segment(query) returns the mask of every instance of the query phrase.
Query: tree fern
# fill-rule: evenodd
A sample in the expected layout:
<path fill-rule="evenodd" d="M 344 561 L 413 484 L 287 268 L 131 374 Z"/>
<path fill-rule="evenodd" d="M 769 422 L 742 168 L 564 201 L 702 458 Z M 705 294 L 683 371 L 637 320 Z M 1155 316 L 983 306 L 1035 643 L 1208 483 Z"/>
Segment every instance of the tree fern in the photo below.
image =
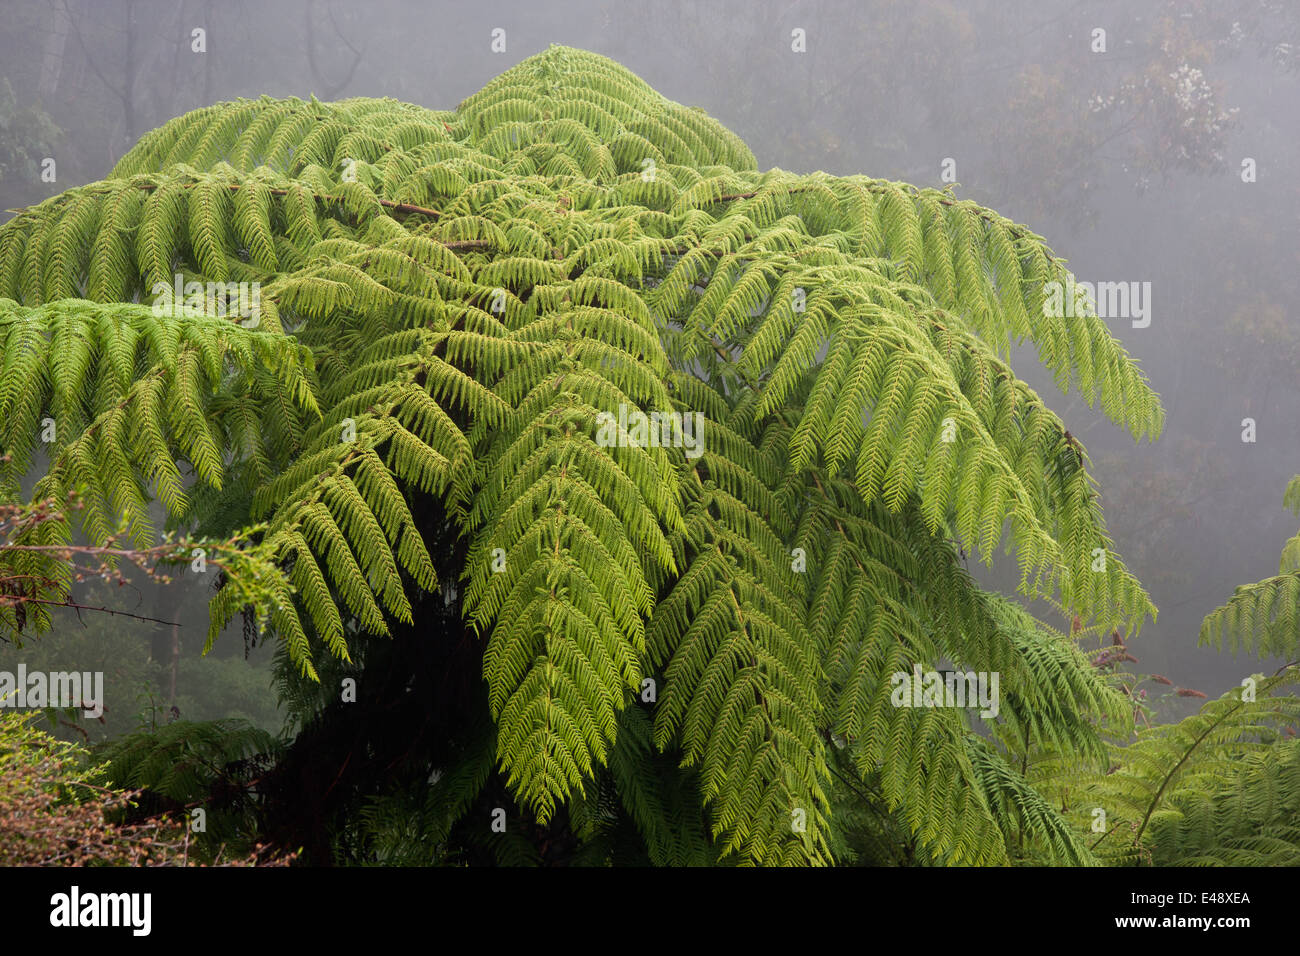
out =
<path fill-rule="evenodd" d="M 1031 340 L 1055 377 L 1139 438 L 1158 436 L 1164 415 L 1142 372 L 1090 309 L 1059 319 L 1043 307 L 1046 283 L 1068 279 L 1063 263 L 1033 232 L 952 194 L 859 176 L 762 172 L 743 141 L 704 114 L 668 101 L 615 62 L 557 46 L 514 67 L 449 112 L 383 100 L 242 100 L 193 111 L 144 136 L 107 177 L 22 211 L 0 230 L 6 471 L 11 490 L 29 465 L 40 420 L 53 416 L 60 436 L 43 483 L 89 482 L 88 532 L 103 536 L 119 515 L 147 536 L 147 500 L 156 494 L 176 523 L 253 523 L 292 583 L 270 620 L 303 675 L 356 654 L 358 639 L 415 624 L 413 607 L 439 585 L 425 508 L 441 508 L 464 559 L 454 571 L 466 625 L 479 635 L 496 759 L 515 798 L 541 826 L 566 813 L 570 824 L 615 846 L 618 818 L 635 822 L 653 862 L 831 862 L 837 777 L 847 766 L 934 861 L 1003 862 L 1026 839 L 1057 860 L 1088 863 L 1088 854 L 1014 766 L 1009 745 L 984 743 L 963 713 L 889 707 L 889 674 L 948 662 L 1005 676 L 1007 741 L 1094 745 L 1083 712 L 1113 707 L 1076 652 L 978 591 L 960 564 L 967 549 L 989 561 L 1003 540 L 1016 554 L 1025 595 L 1056 597 L 1068 613 L 1135 632 L 1155 607 L 1112 550 L 1082 447 L 1005 362 L 1012 344 Z M 171 290 L 189 283 L 257 283 L 261 304 L 254 318 L 187 314 Z M 700 455 L 619 426 L 611 442 L 600 437 L 618 415 L 702 416 Z M 687 800 L 705 814 L 701 828 L 665 824 Z M 637 767 L 675 767 L 659 791 L 639 782 Z M 239 610 L 219 595 L 214 621 Z"/>

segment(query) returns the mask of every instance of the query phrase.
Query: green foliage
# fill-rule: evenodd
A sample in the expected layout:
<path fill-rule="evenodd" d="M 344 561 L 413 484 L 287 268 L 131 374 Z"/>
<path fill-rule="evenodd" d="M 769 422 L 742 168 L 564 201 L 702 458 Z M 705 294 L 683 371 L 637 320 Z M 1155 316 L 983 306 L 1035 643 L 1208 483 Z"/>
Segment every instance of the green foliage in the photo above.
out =
<path fill-rule="evenodd" d="M 192 824 L 192 810 L 202 809 L 202 827 L 191 827 L 195 843 L 213 856 L 230 849 L 243 854 L 255 849 L 246 835 L 255 831 L 249 824 L 256 819 L 256 806 L 244 796 L 256 776 L 267 769 L 280 748 L 277 738 L 236 718 L 205 722 L 173 721 L 154 728 L 151 732 L 128 735 L 97 747 L 94 756 L 104 762 L 106 774 L 115 784 L 146 792 L 145 810 L 170 813 Z"/>
<path fill-rule="evenodd" d="M 1300 796 L 1295 739 L 1282 736 L 1283 729 L 1300 723 L 1300 697 L 1285 693 L 1300 680 L 1300 669 L 1292 665 L 1272 677 L 1256 676 L 1184 720 L 1140 729 L 1134 742 L 1115 750 L 1113 765 L 1069 794 L 1077 816 L 1091 825 L 1097 807 L 1105 811 L 1105 831 L 1092 844 L 1094 851 L 1113 864 L 1250 865 L 1294 864 L 1300 851 L 1300 835 L 1294 811 Z"/>
<path fill-rule="evenodd" d="M 436 502 L 465 549 L 457 583 L 466 624 L 480 635 L 495 758 L 514 797 L 542 827 L 564 814 L 595 856 L 615 854 L 621 822 L 633 820 L 652 862 L 828 863 L 835 855 L 833 770 L 850 769 L 934 862 L 1003 863 L 1027 844 L 1057 862 L 1090 863 L 1087 851 L 1015 767 L 1013 744 L 1100 748 L 1088 716 L 1115 711 L 1114 699 L 1073 646 L 976 588 L 960 562 L 969 549 L 989 563 L 1001 542 L 1017 555 L 1024 594 L 1058 598 L 1066 613 L 1135 632 L 1155 607 L 1112 549 L 1082 447 L 1006 363 L 1011 345 L 1030 340 L 1062 389 L 1074 388 L 1138 438 L 1159 435 L 1164 413 L 1139 368 L 1090 309 L 1059 319 L 1044 308 L 1045 284 L 1069 277 L 1061 260 L 1032 232 L 952 194 L 869 178 L 762 172 L 741 140 L 702 113 L 670 103 L 622 67 L 596 55 L 556 47 L 511 69 L 449 113 L 383 100 L 244 100 L 193 111 L 144 136 L 107 178 L 27 208 L 0 230 L 4 448 L 14 460 L 0 476 L 13 487 L 29 465 L 43 416 L 59 430 L 41 488 L 90 487 L 86 532 L 103 537 L 122 514 L 135 534 L 149 534 L 143 503 L 156 494 L 177 524 L 249 528 L 285 571 L 268 614 L 295 667 L 311 678 L 355 653 L 357 640 L 415 624 L 412 601 L 440 586 L 421 509 Z M 976 671 L 1000 671 L 1011 703 L 992 743 L 958 710 L 890 707 L 890 674 L 947 662 Z M 702 416 L 701 454 L 623 433 L 600 440 L 619 411 Z M 175 283 L 259 283 L 258 328 L 231 321 L 219 300 L 179 307 Z M 466 807 L 485 772 L 482 761 L 445 769 Z M 247 595 L 228 588 L 213 603 L 214 628 L 238 612 Z M 434 807 L 423 831 L 440 841 L 451 822 Z M 671 822 L 689 805 L 705 810 L 700 825 Z M 659 690 L 652 711 L 638 703 L 648 678 Z"/>
<path fill-rule="evenodd" d="M 1206 617 L 1201 627 L 1200 644 L 1212 643 L 1219 649 L 1227 639 L 1234 653 L 1240 648 L 1262 656 L 1293 656 L 1300 643 L 1300 531 L 1284 544 L 1277 575 L 1252 584 L 1238 586 L 1229 601 Z M 1289 483 L 1284 495 L 1284 505 L 1300 516 L 1300 475 L 1296 475 Z"/>
<path fill-rule="evenodd" d="M 1232 768 L 1230 777 L 1214 780 L 1215 786 L 1182 790 L 1170 797 L 1171 811 L 1152 821 L 1153 860 L 1157 865 L 1300 866 L 1300 743 L 1294 739 L 1246 755 Z"/>
<path fill-rule="evenodd" d="M 239 721 L 228 720 L 203 723 L 177 721 L 165 724 L 146 736 L 137 736 L 110 743 L 101 749 L 100 755 L 109 765 L 113 778 L 183 803 L 191 800 L 210 789 L 212 778 L 227 766 L 251 755 L 271 751 L 275 745 L 274 738 L 265 732 Z"/>

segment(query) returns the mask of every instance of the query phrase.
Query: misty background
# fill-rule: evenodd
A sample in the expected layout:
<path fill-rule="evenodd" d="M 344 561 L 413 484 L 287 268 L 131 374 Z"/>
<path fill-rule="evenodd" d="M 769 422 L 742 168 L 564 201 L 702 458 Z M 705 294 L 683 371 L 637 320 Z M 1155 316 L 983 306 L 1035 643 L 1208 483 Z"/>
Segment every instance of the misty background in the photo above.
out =
<path fill-rule="evenodd" d="M 390 97 L 448 110 L 502 71 L 555 43 L 587 49 L 618 60 L 670 99 L 705 110 L 748 142 L 761 168 L 856 173 L 942 188 L 945 159 L 956 172 L 956 195 L 985 204 L 1045 237 L 1081 281 L 1151 283 L 1150 325 L 1134 329 L 1128 317 L 1107 320 L 1112 332 L 1141 363 L 1165 403 L 1168 424 L 1158 442 L 1138 444 L 1074 394 L 1061 395 L 1029 346 L 1013 351 L 1012 365 L 1088 448 L 1114 546 L 1161 610 L 1130 645 L 1136 669 L 1217 696 L 1262 665 L 1196 645 L 1201 619 L 1242 585 L 1272 575 L 1297 520 L 1281 507 L 1284 486 L 1300 469 L 1300 320 L 1294 312 L 1300 297 L 1300 6 L 1282 0 L 866 2 L 711 2 L 654 4 L 561 0 L 463 4 L 388 0 L 4 0 L 0 44 L 0 209 L 15 209 L 104 176 L 138 137 L 184 111 L 238 97 Z M 267 647 L 247 648 L 235 629 L 203 660 L 207 583 L 189 582 L 163 592 L 134 585 L 101 598 L 180 624 L 177 628 L 104 617 L 74 619 L 24 648 L 0 647 L 0 667 L 103 669 L 113 732 L 156 717 L 156 701 L 175 705 L 190 720 L 238 714 L 273 730 L 277 723 Z M 1009 592 L 1017 582 L 1014 559 L 1003 559 L 980 578 Z M 56 182 L 40 179 L 45 158 L 56 160 Z M 1256 442 L 1242 442 L 1244 418 L 1256 421 Z M 1068 626 L 1044 604 L 1034 609 L 1058 628 Z M 59 643 L 80 630 L 75 660 Z M 504 30 L 505 52 L 492 52 L 495 29 Z M 141 697 L 115 700 L 114 689 L 129 686 Z M 1245 160 L 1253 160 L 1254 182 L 1242 181 Z M 803 30 L 807 49 L 793 50 L 795 30 Z M 1169 701 L 1171 719 L 1192 705 Z"/>

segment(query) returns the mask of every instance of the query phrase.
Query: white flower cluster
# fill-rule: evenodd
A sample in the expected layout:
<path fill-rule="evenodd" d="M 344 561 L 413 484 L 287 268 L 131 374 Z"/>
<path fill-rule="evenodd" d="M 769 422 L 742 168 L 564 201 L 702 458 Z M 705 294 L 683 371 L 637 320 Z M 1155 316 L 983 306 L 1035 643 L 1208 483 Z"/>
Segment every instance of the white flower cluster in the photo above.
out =
<path fill-rule="evenodd" d="M 1218 108 L 1214 100 L 1214 92 L 1201 70 L 1184 62 L 1174 73 L 1168 74 L 1169 78 L 1175 81 L 1174 100 L 1177 109 L 1186 115 L 1180 124 L 1185 130 L 1196 131 L 1210 138 L 1220 135 L 1238 111 L 1235 107 L 1225 111 Z M 1190 156 L 1187 145 L 1181 145 L 1178 150 L 1183 158 Z M 1222 161 L 1222 154 L 1216 149 L 1212 154 L 1212 158 L 1216 163 Z"/>
<path fill-rule="evenodd" d="M 1088 101 L 1088 105 L 1092 113 L 1097 113 L 1110 108 L 1114 106 L 1116 99 L 1115 95 L 1105 96 L 1098 94 L 1094 94 Z"/>

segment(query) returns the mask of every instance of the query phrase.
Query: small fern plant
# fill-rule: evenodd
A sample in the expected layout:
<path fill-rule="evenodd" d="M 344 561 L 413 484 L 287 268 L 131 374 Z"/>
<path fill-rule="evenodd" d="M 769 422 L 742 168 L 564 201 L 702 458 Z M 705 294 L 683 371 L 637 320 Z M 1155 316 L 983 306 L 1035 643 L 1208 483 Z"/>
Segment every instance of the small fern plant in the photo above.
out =
<path fill-rule="evenodd" d="M 1235 655 L 1239 649 L 1257 653 L 1262 657 L 1273 655 L 1294 658 L 1300 645 L 1300 531 L 1285 543 L 1279 563 L 1278 574 L 1259 582 L 1238 587 L 1229 601 L 1206 617 L 1202 625 L 1200 640 L 1201 645 L 1213 643 L 1220 650 L 1227 643 Z M 1284 506 L 1300 517 L 1300 475 L 1295 475 L 1288 484 L 1283 497 Z"/>
<path fill-rule="evenodd" d="M 946 665 L 1002 675 L 1002 734 L 1071 740 L 1100 754 L 1085 713 L 1116 708 L 1064 635 L 1051 635 L 973 584 L 962 563 L 968 551 L 990 562 L 1002 543 L 1017 560 L 1024 595 L 1047 597 L 1095 627 L 1136 632 L 1155 607 L 1111 547 L 1084 448 L 1008 364 L 1011 345 L 1031 341 L 1054 376 L 1139 439 L 1158 436 L 1164 413 L 1144 374 L 1090 308 L 1047 309 L 1050 283 L 1068 283 L 1066 266 L 1035 233 L 952 193 L 863 177 L 762 171 L 742 140 L 700 111 L 668 101 L 623 67 L 598 55 L 555 46 L 505 72 L 450 112 L 385 100 L 238 100 L 187 113 L 143 137 L 105 178 L 22 210 L 0 230 L 0 490 L 12 496 L 33 466 L 42 496 L 82 490 L 85 534 L 101 539 L 122 523 L 146 541 L 155 499 L 173 524 L 221 534 L 253 525 L 285 575 L 267 619 L 296 670 L 311 679 L 412 618 L 412 597 L 444 589 L 479 646 L 491 735 L 437 780 L 482 782 L 493 766 L 531 819 L 595 820 L 594 794 L 612 792 L 658 862 L 831 863 L 845 838 L 832 817 L 836 786 L 868 787 L 921 854 L 938 863 L 996 863 L 1033 844 L 1058 861 L 1090 862 L 1089 854 L 974 717 L 959 709 L 891 707 L 891 674 Z M 211 602 L 214 635 L 242 609 L 239 592 L 223 589 Z M 672 821 L 694 803 L 707 831 L 682 843 Z M 457 550 L 451 577 L 437 575 L 433 540 Z M 646 774 L 678 781 L 648 794 Z"/>
<path fill-rule="evenodd" d="M 1228 602 L 1205 617 L 1199 641 L 1284 661 L 1274 672 L 1248 675 L 1234 688 L 1178 722 L 1137 726 L 1119 719 L 1099 725 L 1111 737 L 1100 770 L 1083 747 L 1048 739 L 1022 750 L 1025 776 L 1033 789 L 1061 807 L 1074 832 L 1098 861 L 1114 865 L 1295 866 L 1300 861 L 1300 699 L 1294 690 L 1300 679 L 1300 604 L 1296 573 L 1300 571 L 1299 535 L 1285 544 L 1278 575 L 1238 588 Z M 1146 711 L 1134 676 L 1112 672 L 1107 681 L 1139 715 Z M 1134 659 L 1116 638 L 1111 646 L 1090 655 L 1094 665 L 1108 669 Z M 1284 504 L 1300 513 L 1300 479 L 1297 475 L 1284 494 Z M 1182 698 L 1206 696 L 1180 687 L 1173 692 Z M 1155 674 L 1153 683 L 1173 684 Z"/>

